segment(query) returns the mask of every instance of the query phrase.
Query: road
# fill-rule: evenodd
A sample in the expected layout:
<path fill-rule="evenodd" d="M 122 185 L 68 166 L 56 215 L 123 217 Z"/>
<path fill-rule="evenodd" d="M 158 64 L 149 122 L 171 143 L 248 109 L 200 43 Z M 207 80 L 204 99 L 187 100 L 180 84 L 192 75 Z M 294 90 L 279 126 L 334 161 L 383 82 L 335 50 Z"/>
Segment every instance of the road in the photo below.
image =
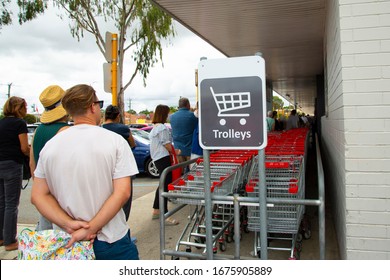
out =
<path fill-rule="evenodd" d="M 28 185 L 22 192 L 20 202 L 18 218 L 18 223 L 25 224 L 36 224 L 39 218 L 38 212 L 35 207 L 31 204 L 30 200 L 32 181 L 31 179 Z M 133 196 L 134 194 L 133 201 L 151 192 L 155 191 L 158 185 L 159 179 L 153 179 L 143 174 L 139 174 L 134 181 L 134 191 Z"/>

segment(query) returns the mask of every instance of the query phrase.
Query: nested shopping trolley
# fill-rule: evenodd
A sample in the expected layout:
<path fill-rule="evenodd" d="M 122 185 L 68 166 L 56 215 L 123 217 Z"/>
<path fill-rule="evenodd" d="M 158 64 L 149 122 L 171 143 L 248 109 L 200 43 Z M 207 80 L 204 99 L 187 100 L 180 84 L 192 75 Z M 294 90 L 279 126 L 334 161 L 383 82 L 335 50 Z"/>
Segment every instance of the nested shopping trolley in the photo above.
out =
<path fill-rule="evenodd" d="M 206 246 L 205 242 L 206 234 L 206 227 L 204 201 L 203 197 L 205 192 L 204 163 L 202 159 L 199 159 L 189 172 L 185 174 L 180 178 L 171 183 L 168 188 L 170 193 L 176 195 L 170 197 L 178 203 L 187 204 L 191 206 L 188 222 L 177 241 L 175 250 L 190 253 L 195 249 L 202 250 L 205 254 Z M 223 152 L 218 152 L 210 160 L 210 177 L 211 185 L 209 186 L 211 194 L 222 196 L 231 195 L 236 191 L 238 186 L 243 184 L 244 177 L 248 174 L 249 170 L 248 165 L 253 161 L 253 155 L 240 155 L 233 153 L 227 155 Z M 212 223 L 213 252 L 217 253 L 218 249 L 225 252 L 227 244 L 233 241 L 233 226 L 234 216 L 233 205 L 219 201 L 213 201 L 212 206 Z"/>
<path fill-rule="evenodd" d="M 294 259 L 299 258 L 299 253 L 301 249 L 300 225 L 303 218 L 304 210 L 304 205 L 298 204 L 292 204 L 276 203 L 267 205 L 267 227 L 268 249 L 273 250 L 281 250 L 290 251 L 289 258 Z M 303 156 L 282 156 L 274 157 L 266 156 L 265 169 L 266 178 L 267 198 L 282 199 L 304 199 L 305 190 L 304 175 L 304 160 Z M 260 219 L 262 219 L 260 213 L 259 206 L 248 206 L 248 229 L 255 232 L 254 243 L 254 253 L 259 255 L 260 249 Z M 252 167 L 250 174 L 250 178 L 246 187 L 246 192 L 249 197 L 258 197 L 259 193 L 259 181 L 265 179 L 258 176 L 258 158 L 256 158 Z"/>

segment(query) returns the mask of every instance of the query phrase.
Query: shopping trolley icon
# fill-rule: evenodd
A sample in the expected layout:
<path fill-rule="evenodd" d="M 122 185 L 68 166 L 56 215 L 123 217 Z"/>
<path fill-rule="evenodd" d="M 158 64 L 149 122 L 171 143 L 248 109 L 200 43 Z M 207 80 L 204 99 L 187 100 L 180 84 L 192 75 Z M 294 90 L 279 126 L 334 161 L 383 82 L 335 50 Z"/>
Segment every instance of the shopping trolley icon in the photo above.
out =
<path fill-rule="evenodd" d="M 248 117 L 251 115 L 248 113 L 234 113 L 234 111 L 252 107 L 251 106 L 250 92 L 242 92 L 220 93 L 215 93 L 212 87 L 210 87 L 211 92 L 215 102 L 218 108 L 218 112 L 217 116 L 222 118 L 219 121 L 220 125 L 224 126 L 226 124 L 226 120 L 222 117 L 241 117 L 240 122 L 241 125 L 245 125 L 247 120 L 243 117 Z"/>

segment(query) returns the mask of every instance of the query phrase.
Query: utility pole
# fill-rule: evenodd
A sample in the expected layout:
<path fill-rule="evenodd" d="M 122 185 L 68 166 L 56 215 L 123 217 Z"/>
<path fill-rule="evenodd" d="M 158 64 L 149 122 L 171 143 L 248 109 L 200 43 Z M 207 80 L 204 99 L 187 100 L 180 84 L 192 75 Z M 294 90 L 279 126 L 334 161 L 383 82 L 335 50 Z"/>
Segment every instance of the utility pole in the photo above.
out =
<path fill-rule="evenodd" d="M 12 83 L 9 83 L 8 86 L 8 94 L 7 95 L 9 99 L 10 97 L 10 95 Z"/>
<path fill-rule="evenodd" d="M 131 103 L 132 99 L 130 97 L 129 99 L 129 112 L 131 115 Z"/>

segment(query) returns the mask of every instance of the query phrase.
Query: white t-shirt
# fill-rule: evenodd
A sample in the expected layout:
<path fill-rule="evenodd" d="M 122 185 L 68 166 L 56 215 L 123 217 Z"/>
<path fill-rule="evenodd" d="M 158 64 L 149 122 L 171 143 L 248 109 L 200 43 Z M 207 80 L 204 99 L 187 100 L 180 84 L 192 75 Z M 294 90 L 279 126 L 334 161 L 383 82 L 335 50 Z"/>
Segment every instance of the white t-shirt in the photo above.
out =
<path fill-rule="evenodd" d="M 34 173 L 36 177 L 45 178 L 52 194 L 57 200 L 62 208 L 73 218 L 88 221 L 94 217 L 107 199 L 113 192 L 113 179 L 121 178 L 134 175 L 138 173 L 136 162 L 129 146 L 122 136 L 101 127 L 90 125 L 76 125 L 65 130 L 48 141 L 41 152 L 37 167 Z M 99 240 L 111 243 L 121 239 L 129 229 L 123 211 L 119 211 L 109 223 L 105 225 L 97 236 Z"/>
<path fill-rule="evenodd" d="M 168 150 L 163 146 L 169 143 L 172 143 L 172 138 L 170 134 L 169 129 L 163 124 L 155 124 L 149 135 L 150 141 L 150 148 L 151 158 L 152 158 L 154 162 L 164 157 L 169 156 Z"/>

